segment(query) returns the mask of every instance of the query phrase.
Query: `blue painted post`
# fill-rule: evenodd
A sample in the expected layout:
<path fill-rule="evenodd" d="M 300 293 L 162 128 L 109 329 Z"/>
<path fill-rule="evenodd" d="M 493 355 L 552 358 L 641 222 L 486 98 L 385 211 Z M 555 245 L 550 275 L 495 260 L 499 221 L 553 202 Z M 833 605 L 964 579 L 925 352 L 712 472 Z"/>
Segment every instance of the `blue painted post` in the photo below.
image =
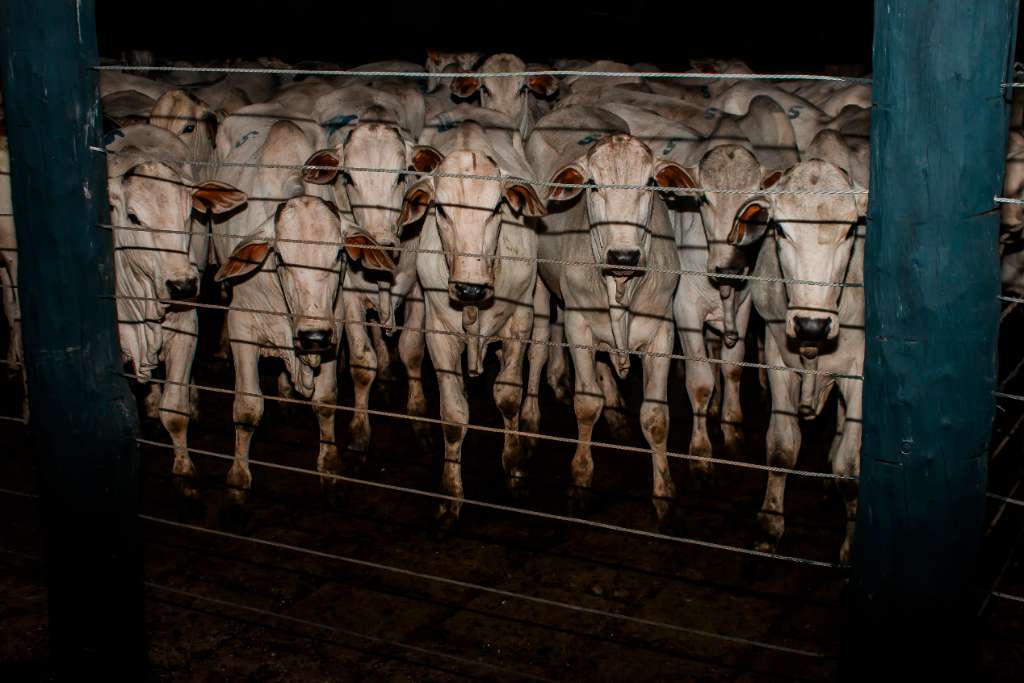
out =
<path fill-rule="evenodd" d="M 117 375 L 122 369 L 115 317 L 111 234 L 95 226 L 108 220 L 105 157 L 89 149 L 102 144 L 97 74 L 91 67 L 98 62 L 93 0 L 3 0 L 0 4 L 0 52 L 20 268 L 19 281 L 31 411 L 30 431 L 40 460 L 51 659 L 58 679 L 142 680 L 145 659 L 141 567 L 138 521 L 138 461 L 135 440 L 137 421 L 135 403 L 125 380 Z"/>
<path fill-rule="evenodd" d="M 1014 0 L 875 0 L 875 16 L 871 178 L 865 272 L 867 319 L 862 475 L 851 595 L 854 620 L 846 669 L 885 679 L 907 673 L 909 680 L 956 680 L 970 670 L 975 594 L 974 573 L 984 523 L 987 451 L 993 420 L 999 302 L 998 212 L 992 199 L 1002 188 L 1010 93 L 1000 86 L 1011 79 L 1018 2 Z"/>

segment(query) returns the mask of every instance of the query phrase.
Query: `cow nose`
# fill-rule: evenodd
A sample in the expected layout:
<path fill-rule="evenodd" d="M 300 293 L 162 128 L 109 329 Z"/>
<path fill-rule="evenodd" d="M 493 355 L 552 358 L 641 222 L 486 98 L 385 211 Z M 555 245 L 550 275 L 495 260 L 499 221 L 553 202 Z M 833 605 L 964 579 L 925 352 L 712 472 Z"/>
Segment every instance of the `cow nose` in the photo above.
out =
<path fill-rule="evenodd" d="M 301 330 L 296 334 L 297 344 L 300 350 L 311 352 L 326 350 L 330 346 L 332 334 L 330 330 L 326 329 L 315 329 L 313 330 Z"/>
<path fill-rule="evenodd" d="M 796 335 L 799 340 L 809 342 L 821 342 L 827 340 L 831 326 L 831 318 L 824 318 L 796 317 L 794 321 L 795 325 Z"/>
<path fill-rule="evenodd" d="M 166 284 L 169 295 L 171 299 L 180 300 L 194 298 L 198 292 L 198 282 L 197 278 L 188 278 L 184 279 L 167 280 Z"/>
<path fill-rule="evenodd" d="M 739 267 L 725 266 L 718 266 L 714 267 L 714 274 L 734 275 L 738 275 L 742 274 L 743 269 Z"/>
<path fill-rule="evenodd" d="M 465 283 L 455 283 L 453 287 L 455 295 L 460 302 L 473 303 L 481 301 L 486 297 L 487 289 L 486 285 Z"/>
<path fill-rule="evenodd" d="M 638 250 L 631 249 L 627 250 L 610 250 L 607 255 L 607 264 L 615 266 L 635 266 L 639 264 L 640 254 Z"/>

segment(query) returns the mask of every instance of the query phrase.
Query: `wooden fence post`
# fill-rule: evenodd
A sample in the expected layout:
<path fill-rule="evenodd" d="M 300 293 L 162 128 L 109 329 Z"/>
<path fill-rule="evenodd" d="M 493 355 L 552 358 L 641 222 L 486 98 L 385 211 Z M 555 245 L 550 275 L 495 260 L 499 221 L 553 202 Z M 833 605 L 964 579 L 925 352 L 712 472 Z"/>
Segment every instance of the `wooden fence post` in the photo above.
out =
<path fill-rule="evenodd" d="M 92 67 L 98 62 L 93 0 L 5 0 L 0 3 L 0 60 L 11 161 L 11 177 L 20 269 L 19 282 L 31 412 L 30 430 L 40 464 L 51 657 L 59 679 L 101 677 L 106 680 L 141 680 L 145 663 L 138 511 L 137 415 L 134 399 L 123 376 L 115 317 L 111 232 L 95 227 L 109 220 L 105 156 L 89 148 L 102 146 L 97 73 Z"/>
<path fill-rule="evenodd" d="M 984 522 L 987 456 L 993 418 L 1000 286 L 998 245 L 999 215 L 992 198 L 1002 190 L 1010 94 L 1000 86 L 1011 78 L 1018 0 L 875 0 L 871 181 L 865 271 L 867 317 L 862 474 L 851 594 L 852 619 L 846 671 L 886 680 L 903 672 L 916 681 L 935 673 L 943 681 L 969 670 L 976 587 L 973 580 Z"/>

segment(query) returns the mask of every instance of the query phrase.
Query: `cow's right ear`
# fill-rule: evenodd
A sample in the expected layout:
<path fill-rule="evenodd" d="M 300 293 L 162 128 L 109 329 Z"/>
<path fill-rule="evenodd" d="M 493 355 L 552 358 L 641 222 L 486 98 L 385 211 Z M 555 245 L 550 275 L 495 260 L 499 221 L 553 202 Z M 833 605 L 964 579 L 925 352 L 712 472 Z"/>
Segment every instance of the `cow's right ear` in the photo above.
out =
<path fill-rule="evenodd" d="M 261 267 L 273 247 L 272 242 L 269 238 L 260 237 L 246 240 L 240 243 L 234 250 L 227 261 L 220 268 L 215 276 L 215 281 L 220 282 L 227 279 L 234 279 L 247 275 Z"/>
<path fill-rule="evenodd" d="M 584 167 L 578 162 L 574 162 L 557 171 L 551 178 L 550 183 L 577 185 L 585 183 L 587 173 Z M 564 201 L 572 199 L 581 193 L 584 188 L 578 187 L 566 187 L 548 186 L 547 201 Z"/>
<path fill-rule="evenodd" d="M 418 145 L 413 148 L 411 156 L 411 165 L 414 170 L 423 173 L 432 172 L 443 160 L 443 155 L 434 147 L 427 145 Z"/>
<path fill-rule="evenodd" d="M 209 211 L 215 214 L 220 214 L 228 212 L 244 204 L 249 200 L 246 193 L 224 182 L 211 180 L 192 187 L 193 208 L 200 212 Z"/>
<path fill-rule="evenodd" d="M 399 221 L 399 226 L 406 226 L 421 220 L 426 214 L 434 195 L 434 186 L 431 178 L 423 178 L 415 184 L 406 192 Z"/>
<path fill-rule="evenodd" d="M 339 172 L 339 167 L 341 163 L 340 155 L 335 147 L 317 151 L 306 161 L 302 170 L 303 180 L 308 183 L 324 185 L 333 183 Z"/>
<path fill-rule="evenodd" d="M 747 246 L 755 243 L 763 237 L 770 221 L 770 206 L 767 200 L 762 197 L 758 197 L 750 200 L 741 206 L 734 220 L 733 226 L 727 238 L 729 244 L 735 246 Z"/>
<path fill-rule="evenodd" d="M 450 86 L 451 93 L 460 98 L 467 98 L 471 97 L 478 91 L 482 84 L 481 80 L 478 77 L 466 76 L 456 78 L 452 79 Z"/>

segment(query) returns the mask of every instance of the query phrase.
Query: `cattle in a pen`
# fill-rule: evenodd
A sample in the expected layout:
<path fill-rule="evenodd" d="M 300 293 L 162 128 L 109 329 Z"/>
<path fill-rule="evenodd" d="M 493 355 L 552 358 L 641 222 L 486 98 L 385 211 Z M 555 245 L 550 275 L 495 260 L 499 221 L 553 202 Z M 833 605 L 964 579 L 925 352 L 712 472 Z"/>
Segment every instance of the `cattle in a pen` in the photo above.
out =
<path fill-rule="evenodd" d="M 228 213 L 244 202 L 247 196 L 228 184 L 209 181 L 196 184 L 190 164 L 172 161 L 187 159 L 189 151 L 184 142 L 165 129 L 144 124 L 113 132 L 107 148 L 109 195 L 113 233 L 119 339 L 125 361 L 139 382 L 149 382 L 161 361 L 166 369 L 163 391 L 149 393 L 149 413 L 157 413 L 174 446 L 173 472 L 186 495 L 196 493 L 190 481 L 196 472 L 187 450 L 187 430 L 192 409 L 189 386 L 199 327 L 195 308 L 175 305 L 175 301 L 194 299 L 198 293 L 201 275 L 207 263 L 208 227 L 193 218 L 194 212 Z"/>
<path fill-rule="evenodd" d="M 527 73 L 527 66 L 524 61 L 515 55 L 503 53 L 488 57 L 479 67 L 479 75 L 459 77 L 452 80 L 450 88 L 454 96 L 460 99 L 468 99 L 478 95 L 480 106 L 504 113 L 514 121 L 524 139 L 528 136 L 537 118 L 547 110 L 546 101 L 557 93 L 559 85 L 553 76 L 545 74 L 511 76 L 505 77 L 486 75 L 490 73 Z"/>
<path fill-rule="evenodd" d="M 244 209 L 215 224 L 212 236 L 220 266 L 215 279 L 232 283 L 232 302 L 226 318 L 235 370 L 234 422 L 236 435 L 234 460 L 227 479 L 236 500 L 244 500 L 253 480 L 248 462 L 251 439 L 263 415 L 263 397 L 259 382 L 258 364 L 262 356 L 282 359 L 291 387 L 302 397 L 312 400 L 319 425 L 318 471 L 329 474 L 339 469 L 334 423 L 337 382 L 336 356 L 341 334 L 340 285 L 345 261 L 341 244 L 346 235 L 331 183 L 335 173 L 316 169 L 299 169 L 304 165 L 337 166 L 337 157 L 325 149 L 326 135 L 322 127 L 299 114 L 273 103 L 246 107 L 227 119 L 218 132 L 217 148 L 224 151 L 216 177 L 246 191 L 251 198 Z"/>
<path fill-rule="evenodd" d="M 415 153 L 417 168 L 433 170 L 439 175 L 421 178 L 407 191 L 401 221 L 406 227 L 423 220 L 417 269 L 426 302 L 426 343 L 438 379 L 445 446 L 442 491 L 453 498 L 440 506 L 440 523 L 445 527 L 457 521 L 464 496 L 461 469 L 462 446 L 470 416 L 462 368 L 462 352 L 466 351 L 468 374 L 472 377 L 482 374 L 485 353 L 491 341 L 501 341 L 501 367 L 492 390 L 506 428 L 501 462 L 511 483 L 521 477 L 525 447 L 519 435 L 523 363 L 533 323 L 532 301 L 536 279 L 536 234 L 529 220 L 544 213 L 544 206 L 528 179 L 533 177 L 516 123 L 501 113 L 464 104 L 427 123 Z"/>

